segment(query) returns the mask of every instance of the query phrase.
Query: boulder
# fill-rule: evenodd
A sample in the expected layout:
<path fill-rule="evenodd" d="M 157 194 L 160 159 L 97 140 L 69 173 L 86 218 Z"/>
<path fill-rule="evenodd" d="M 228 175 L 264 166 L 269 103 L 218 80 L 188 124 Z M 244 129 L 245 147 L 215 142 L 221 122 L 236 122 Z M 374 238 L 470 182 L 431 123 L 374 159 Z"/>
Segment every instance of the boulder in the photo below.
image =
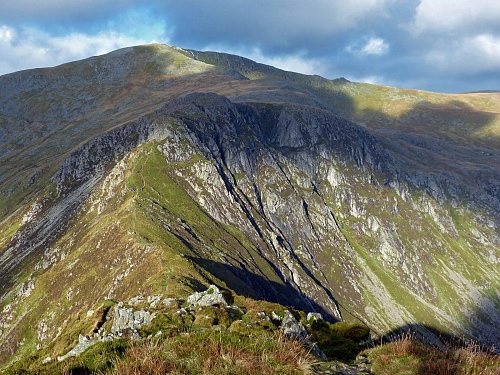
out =
<path fill-rule="evenodd" d="M 312 342 L 310 339 L 306 329 L 301 323 L 297 321 L 293 315 L 287 310 L 285 310 L 284 317 L 281 324 L 281 329 L 284 335 L 289 339 L 301 341 L 305 346 L 309 348 L 312 354 L 319 358 L 323 360 L 327 360 L 327 356 L 320 350 L 316 343 Z"/>
<path fill-rule="evenodd" d="M 141 309 L 142 310 L 135 311 L 131 308 L 125 308 L 120 304 L 115 306 L 113 322 L 111 330 L 112 334 L 117 334 L 129 329 L 131 330 L 135 330 L 141 327 L 142 325 L 151 323 L 152 319 L 153 319 L 155 314 Z"/>
<path fill-rule="evenodd" d="M 186 301 L 188 305 L 193 306 L 224 306 L 229 305 L 222 293 L 220 292 L 219 288 L 214 285 L 210 285 L 206 291 L 202 292 L 196 292 L 189 296 Z"/>
<path fill-rule="evenodd" d="M 83 352 L 89 347 L 95 344 L 98 341 L 88 338 L 90 337 L 80 335 L 78 344 L 72 349 L 69 352 L 62 356 L 58 356 L 57 359 L 58 361 L 62 361 L 66 359 L 67 358 L 77 356 Z"/>
<path fill-rule="evenodd" d="M 323 319 L 323 318 L 321 314 L 322 313 L 310 312 L 307 315 L 306 320 L 309 322 L 318 321 L 322 321 Z"/>
<path fill-rule="evenodd" d="M 276 312 L 272 311 L 271 314 L 271 318 L 273 321 L 280 322 L 283 320 L 283 317 L 279 316 Z"/>
<path fill-rule="evenodd" d="M 285 314 L 281 324 L 281 329 L 283 333 L 287 338 L 295 340 L 304 341 L 308 340 L 308 334 L 304 326 L 299 322 L 295 318 L 288 310 L 285 310 Z"/>

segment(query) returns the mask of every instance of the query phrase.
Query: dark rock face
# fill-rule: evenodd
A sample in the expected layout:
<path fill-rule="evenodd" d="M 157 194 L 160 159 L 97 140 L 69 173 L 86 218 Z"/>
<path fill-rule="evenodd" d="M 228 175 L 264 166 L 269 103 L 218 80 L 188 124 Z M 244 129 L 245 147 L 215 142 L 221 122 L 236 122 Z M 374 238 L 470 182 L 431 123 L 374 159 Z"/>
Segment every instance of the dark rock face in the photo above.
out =
<path fill-rule="evenodd" d="M 144 119 L 136 122 L 129 123 L 124 126 L 99 136 L 75 151 L 68 157 L 64 161 L 62 165 L 52 179 L 59 191 L 63 191 L 72 185 L 76 185 L 94 176 L 103 174 L 105 168 L 118 158 L 123 156 L 137 146 L 149 139 L 155 126 Z"/>
<path fill-rule="evenodd" d="M 256 66 L 241 58 L 231 69 L 232 84 L 243 84 L 256 70 L 282 80 L 277 90 L 278 99 L 267 92 L 249 90 L 229 98 L 215 93 L 173 94 L 140 111 L 136 102 L 133 112 L 99 131 L 99 123 L 93 119 L 90 134 L 65 140 L 63 154 L 44 170 L 26 176 L 27 185 L 37 190 L 46 170 L 55 189 L 50 198 L 42 196 L 29 207 L 22 208 L 14 235 L 0 242 L 0 305 L 7 311 L 0 320 L 0 344 L 6 341 L 14 320 L 9 298 L 18 292 L 25 299 L 38 287 L 34 277 L 16 284 L 21 270 L 42 259 L 36 271 L 58 267 L 64 253 L 55 244 L 69 232 L 71 240 L 91 235 L 91 225 L 80 228 L 78 219 L 90 212 L 98 218 L 110 198 L 132 195 L 126 183 L 129 173 L 142 178 L 141 195 L 130 207 L 149 219 L 152 231 L 169 235 L 166 247 L 177 240 L 183 258 L 203 274 L 208 284 L 213 276 L 239 294 L 267 300 L 321 314 L 327 320 L 362 320 L 379 335 L 408 327 L 433 343 L 438 341 L 437 331 L 472 337 L 487 345 L 500 344 L 496 327 L 500 326 L 497 272 L 499 257 L 500 178 L 498 168 L 491 167 L 499 154 L 486 148 L 465 146 L 447 140 L 394 129 L 371 129 L 343 118 L 317 96 L 296 92 L 289 102 L 283 102 L 289 93 L 282 86 L 298 87 L 297 75 Z M 105 273 L 89 276 L 107 280 L 103 287 L 105 295 L 120 287 L 132 266 L 140 266 L 142 260 L 132 259 L 125 244 L 115 255 L 112 263 L 122 261 L 126 271 L 110 281 Z M 124 227 L 128 242 L 151 245 L 144 228 Z M 183 192 L 171 197 L 153 183 L 163 179 L 170 184 L 164 189 Z M 15 167 L 0 175 L 0 184 L 9 179 Z M 140 157 L 154 154 L 154 169 Z M 324 81 L 318 77 L 307 77 L 308 84 L 319 85 Z M 84 246 L 97 247 L 111 233 Z M 82 249 L 76 243 L 65 250 L 70 253 Z M 180 86 L 192 78 L 166 82 Z M 41 133 L 50 139 L 49 127 Z M 85 234 L 73 235 L 74 227 Z M 15 87 L 15 77 L 6 81 Z M 0 134 L 5 131 L 0 118 Z M 208 77 L 219 82 L 219 76 Z"/>
<path fill-rule="evenodd" d="M 274 264 L 274 270 L 290 287 L 286 298 L 276 300 L 303 308 L 321 311 L 331 318 L 340 319 L 341 312 L 336 288 L 322 271 L 326 263 L 322 258 L 335 248 L 344 248 L 347 254 L 337 253 L 335 262 L 352 262 L 352 241 L 346 235 L 334 203 L 351 205 L 348 215 L 360 218 L 369 225 L 357 225 L 359 234 L 377 237 L 383 262 L 390 267 L 402 267 L 410 281 L 415 273 L 421 280 L 409 287 L 419 294 L 433 293 L 433 286 L 426 281 L 425 263 L 414 263 L 425 251 L 416 249 L 419 243 L 408 243 L 397 234 L 398 228 L 384 229 L 379 213 L 369 214 L 364 206 L 371 201 L 358 198 L 345 186 L 332 198 L 332 185 L 341 185 L 350 180 L 342 170 L 358 170 L 365 188 L 377 191 L 394 187 L 403 200 L 420 206 L 435 219 L 440 227 L 456 236 L 457 232 L 452 220 L 431 201 L 412 203 L 411 189 L 421 189 L 438 202 L 445 202 L 451 194 L 457 201 L 464 196 L 479 198 L 469 200 L 469 204 L 484 203 L 486 191 L 474 194 L 455 177 L 428 174 L 409 167 L 395 150 L 385 146 L 386 139 L 380 140 L 362 127 L 324 110 L 294 105 L 236 104 L 217 94 L 194 94 L 174 100 L 148 116 L 102 135 L 70 155 L 53 178 L 61 192 L 104 172 L 112 163 L 140 144 L 154 140 L 162 142 L 167 160 L 178 161 L 197 153 L 209 160 L 221 182 L 220 186 L 203 186 L 214 199 L 202 207 L 217 220 L 239 226 L 255 243 L 265 258 Z M 290 189 L 292 195 L 284 201 L 270 190 L 262 173 L 262 168 L 270 168 L 274 172 L 266 178 L 282 189 Z M 263 283 L 248 280 L 257 297 L 270 298 L 258 290 L 268 289 Z M 344 282 L 357 283 L 363 272 L 343 275 Z M 191 145 L 187 157 L 176 144 L 182 138 Z M 214 202 L 229 198 L 226 204 L 238 212 L 232 214 Z M 208 175 L 194 171 L 199 179 L 210 184 Z M 488 314 L 494 321 L 499 318 L 492 310 L 487 308 Z M 331 172 L 330 163 L 337 165 L 337 172 Z M 346 299 L 350 305 L 359 297 Z M 300 190 L 309 188 L 312 192 L 305 194 Z M 241 182 L 235 176 L 246 175 Z M 307 255 L 302 254 L 299 248 L 305 249 Z M 220 188 L 227 190 L 222 196 Z M 391 208 L 395 214 L 398 208 Z"/>

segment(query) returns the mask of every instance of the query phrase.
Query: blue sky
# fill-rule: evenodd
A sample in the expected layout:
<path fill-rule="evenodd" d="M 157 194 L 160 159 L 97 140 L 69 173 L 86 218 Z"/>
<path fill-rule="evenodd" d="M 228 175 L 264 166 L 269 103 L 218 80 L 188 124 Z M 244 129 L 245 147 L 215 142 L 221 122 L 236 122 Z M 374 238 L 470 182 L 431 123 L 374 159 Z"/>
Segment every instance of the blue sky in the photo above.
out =
<path fill-rule="evenodd" d="M 121 47 L 153 42 L 167 43 L 186 48 L 222 51 L 241 55 L 285 69 L 332 78 L 343 76 L 351 80 L 445 92 L 455 92 L 500 89 L 500 0 L 353 0 L 349 1 L 327 0 L 165 0 L 161 1 L 129 0 L 0 0 L 0 74 L 35 67 L 50 66 L 107 52 Z"/>

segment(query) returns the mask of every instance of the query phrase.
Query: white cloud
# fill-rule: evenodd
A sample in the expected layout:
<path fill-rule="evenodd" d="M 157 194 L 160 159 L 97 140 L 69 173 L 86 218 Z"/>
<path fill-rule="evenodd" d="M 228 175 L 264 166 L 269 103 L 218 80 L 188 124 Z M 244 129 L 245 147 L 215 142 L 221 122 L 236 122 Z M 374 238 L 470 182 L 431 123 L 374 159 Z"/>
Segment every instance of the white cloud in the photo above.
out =
<path fill-rule="evenodd" d="M 370 75 L 366 76 L 359 76 L 361 77 L 355 76 L 348 76 L 347 79 L 354 82 L 360 82 L 379 85 L 387 85 L 389 84 L 385 78 L 381 76 L 377 75 Z"/>
<path fill-rule="evenodd" d="M 500 38 L 490 34 L 482 34 L 472 37 L 467 37 L 461 40 L 436 46 L 435 49 L 427 54 L 426 59 L 427 63 L 433 67 L 444 72 L 449 73 L 468 74 L 466 75 L 489 72 L 500 72 Z"/>
<path fill-rule="evenodd" d="M 370 55 L 374 55 L 379 56 L 383 55 L 387 53 L 389 49 L 389 45 L 388 44 L 384 39 L 380 38 L 370 38 L 365 45 L 361 48 L 360 52 L 361 54 Z"/>
<path fill-rule="evenodd" d="M 323 63 L 318 59 L 310 58 L 306 57 L 304 52 L 300 52 L 293 54 L 288 54 L 277 56 L 266 56 L 259 48 L 245 49 L 233 49 L 218 45 L 208 45 L 202 50 L 219 51 L 245 57 L 259 63 L 273 66 L 284 70 L 306 74 L 313 74 L 322 75 L 326 74 L 327 70 Z"/>
<path fill-rule="evenodd" d="M 465 32 L 470 31 L 470 28 L 480 28 L 489 25 L 494 25 L 498 26 L 500 18 L 500 0 L 421 0 L 417 7 L 413 23 L 413 30 L 417 33 L 422 33 L 431 31 L 444 32 Z"/>
<path fill-rule="evenodd" d="M 381 56 L 385 54 L 389 51 L 389 45 L 384 39 L 377 37 L 372 37 L 362 42 L 358 42 L 350 45 L 346 47 L 346 51 L 352 54 L 364 56 L 369 55 L 377 56 Z"/>
<path fill-rule="evenodd" d="M 73 33 L 62 36 L 54 36 L 36 29 L 17 29 L 2 25 L 0 29 L 0 54 L 2 58 L 0 62 L 0 74 L 31 68 L 53 66 L 63 63 L 109 52 L 123 47 L 154 42 L 154 40 L 145 40 L 129 37 L 123 34 L 111 31 L 101 32 L 93 35 L 81 33 Z"/>
<path fill-rule="evenodd" d="M 316 59 L 307 58 L 302 54 L 286 55 L 275 57 L 265 57 L 259 49 L 254 49 L 249 53 L 243 53 L 243 55 L 255 61 L 289 71 L 297 72 L 305 74 L 324 74 L 325 70 L 321 62 Z"/>
<path fill-rule="evenodd" d="M 455 76 L 463 81 L 466 77 L 483 74 L 500 74 L 500 0 L 420 0 L 409 30 L 413 32 L 413 42 L 425 47 L 421 52 L 428 74 L 436 76 L 447 77 Z"/>
<path fill-rule="evenodd" d="M 13 30 L 10 28 L 4 25 L 3 24 L 0 28 L 0 41 L 9 41 L 12 39 L 13 35 Z"/>

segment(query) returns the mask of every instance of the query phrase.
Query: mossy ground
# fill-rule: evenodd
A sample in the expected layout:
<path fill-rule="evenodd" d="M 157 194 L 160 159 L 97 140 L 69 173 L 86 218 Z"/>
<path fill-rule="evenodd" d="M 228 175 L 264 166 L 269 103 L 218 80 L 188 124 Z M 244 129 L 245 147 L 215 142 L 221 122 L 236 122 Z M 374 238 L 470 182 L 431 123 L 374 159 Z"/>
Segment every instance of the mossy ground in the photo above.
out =
<path fill-rule="evenodd" d="M 286 339 L 276 325 L 260 318 L 259 314 L 269 314 L 285 307 L 235 295 L 235 301 L 245 313 L 241 320 L 231 320 L 224 307 L 192 307 L 185 312 L 191 319 L 174 318 L 179 305 L 160 307 L 154 320 L 140 329 L 142 339 L 134 341 L 125 338 L 96 344 L 77 357 L 67 359 L 61 362 L 53 361 L 43 364 L 45 354 L 41 352 L 8 368 L 6 374 L 165 374 L 310 374 L 330 368 L 336 360 L 355 367 L 359 353 L 366 357 L 373 373 L 383 375 L 401 374 L 414 375 L 432 374 L 437 375 L 496 375 L 500 370 L 500 356 L 483 351 L 477 346 L 450 346 L 444 351 L 424 344 L 408 336 L 404 336 L 396 341 L 367 348 L 366 339 L 369 333 L 369 328 L 349 323 L 330 323 L 323 321 L 308 321 L 306 326 L 311 338 L 329 357 L 328 362 L 322 363 L 311 355 L 308 348 L 300 342 Z M 305 322 L 304 312 L 292 310 L 293 315 Z M 199 316 L 209 316 L 210 320 L 197 321 Z M 107 308 L 112 303 L 106 300 L 100 308 Z"/>
<path fill-rule="evenodd" d="M 69 358 L 61 362 L 54 361 L 44 364 L 43 360 L 48 354 L 47 350 L 38 351 L 36 355 L 14 364 L 7 370 L 6 374 L 51 374 L 55 373 L 76 374 L 133 374 L 141 373 L 156 374 L 164 373 L 183 374 L 214 373 L 221 374 L 311 374 L 313 364 L 317 362 L 302 343 L 285 338 L 279 328 L 279 321 L 270 321 L 269 316 L 281 316 L 286 307 L 280 305 L 239 296 L 235 296 L 235 301 L 245 315 L 230 314 L 231 309 L 213 306 L 180 308 L 180 303 L 157 307 L 155 317 L 151 323 L 140 328 L 141 341 L 122 339 L 95 344 L 78 357 Z M 366 338 L 367 328 L 345 323 L 309 322 L 305 324 L 313 339 L 318 339 L 318 344 L 331 358 L 349 362 L 363 349 L 358 343 Z M 105 301 L 96 309 L 96 314 L 114 306 L 114 301 Z M 292 315 L 305 322 L 305 312 L 291 309 Z"/>

